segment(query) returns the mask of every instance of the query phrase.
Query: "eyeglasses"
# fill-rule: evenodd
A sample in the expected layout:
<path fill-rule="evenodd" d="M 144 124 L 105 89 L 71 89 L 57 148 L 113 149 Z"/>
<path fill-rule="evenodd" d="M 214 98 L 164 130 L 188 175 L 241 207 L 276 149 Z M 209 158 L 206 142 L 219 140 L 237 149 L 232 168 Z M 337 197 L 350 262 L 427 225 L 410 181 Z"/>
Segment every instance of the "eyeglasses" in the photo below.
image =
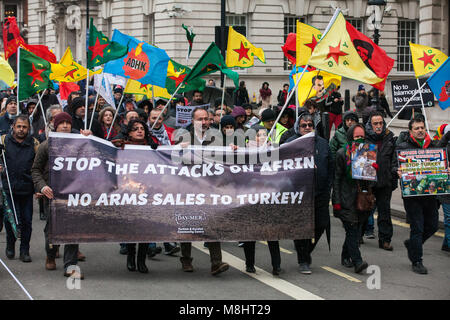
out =
<path fill-rule="evenodd" d="M 311 123 L 307 123 L 305 124 L 301 124 L 300 127 L 303 128 L 309 127 L 313 128 L 313 124 Z"/>

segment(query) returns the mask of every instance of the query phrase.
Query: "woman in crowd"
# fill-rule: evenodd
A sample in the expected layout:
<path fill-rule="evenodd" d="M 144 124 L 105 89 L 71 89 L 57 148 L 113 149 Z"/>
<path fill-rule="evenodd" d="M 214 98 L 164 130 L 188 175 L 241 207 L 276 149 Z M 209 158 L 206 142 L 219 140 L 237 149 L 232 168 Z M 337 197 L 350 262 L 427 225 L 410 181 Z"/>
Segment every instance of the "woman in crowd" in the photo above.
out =
<path fill-rule="evenodd" d="M 125 144 L 136 145 L 149 145 L 152 149 L 156 149 L 158 145 L 154 140 L 150 134 L 149 130 L 147 126 L 144 121 L 138 120 L 131 120 L 127 126 L 127 134 L 125 139 L 115 140 L 112 141 L 115 146 L 123 148 Z M 148 273 L 148 269 L 145 263 L 149 243 L 138 243 L 137 262 L 137 270 L 142 273 Z M 130 271 L 136 271 L 136 243 L 127 243 L 127 269 Z"/>
<path fill-rule="evenodd" d="M 244 126 L 245 123 L 247 119 L 247 116 L 245 111 L 243 107 L 239 106 L 235 106 L 231 114 L 231 115 L 236 121 L 236 128 L 234 129 L 239 129 L 246 130 L 246 128 Z"/>
<path fill-rule="evenodd" d="M 261 108 L 266 108 L 270 107 L 271 103 L 271 99 L 272 93 L 270 87 L 269 89 L 269 84 L 268 82 L 264 82 L 262 85 L 261 89 L 259 90 L 260 96 L 259 94 L 259 99 L 258 104 L 263 107 Z"/>
<path fill-rule="evenodd" d="M 115 109 L 111 107 L 105 107 L 104 109 L 100 111 L 99 116 L 99 122 L 101 126 L 103 132 L 103 136 L 105 140 L 106 139 L 108 135 L 109 130 L 111 130 L 111 134 L 109 136 L 109 140 L 118 135 L 120 131 L 120 126 L 118 123 L 117 118 L 112 127 L 111 126 L 114 118 L 115 110 Z"/>
<path fill-rule="evenodd" d="M 333 188 L 332 199 L 334 216 L 341 219 L 346 233 L 341 255 L 341 263 L 346 267 L 354 267 L 355 273 L 360 273 L 368 267 L 368 263 L 363 260 L 359 249 L 360 229 L 362 225 L 368 217 L 370 210 L 366 212 L 358 211 L 356 207 L 356 203 L 358 191 L 368 190 L 372 182 L 352 179 L 351 166 L 352 166 L 351 157 L 353 142 L 363 143 L 365 139 L 365 130 L 363 125 L 358 123 L 349 128 L 347 132 L 348 145 L 338 150 L 336 154 L 335 171 L 335 178 L 333 184 Z"/>

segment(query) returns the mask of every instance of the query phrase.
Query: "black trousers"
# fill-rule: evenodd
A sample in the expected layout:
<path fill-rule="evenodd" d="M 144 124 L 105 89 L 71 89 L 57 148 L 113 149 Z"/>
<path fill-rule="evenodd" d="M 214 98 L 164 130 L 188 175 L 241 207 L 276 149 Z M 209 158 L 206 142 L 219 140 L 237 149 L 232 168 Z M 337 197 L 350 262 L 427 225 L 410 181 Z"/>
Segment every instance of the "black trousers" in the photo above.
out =
<path fill-rule="evenodd" d="M 391 204 L 392 190 L 390 186 L 386 188 L 377 188 L 373 189 L 375 195 L 376 203 L 378 214 L 378 218 L 377 220 L 378 224 L 379 242 L 386 242 L 390 243 L 393 235 L 393 227 L 391 217 L 391 211 L 390 202 Z"/>
<path fill-rule="evenodd" d="M 416 197 L 405 199 L 403 200 L 405 209 L 410 225 L 409 257 L 412 263 L 421 262 L 423 254 L 423 245 L 427 239 L 429 239 L 438 229 L 438 214 L 437 201 L 435 197 L 423 196 L 425 197 Z"/>
<path fill-rule="evenodd" d="M 279 243 L 278 241 L 267 241 L 271 258 L 271 263 L 273 268 L 280 268 L 281 263 L 281 259 Z M 246 241 L 248 242 L 244 242 L 244 252 L 246 260 L 246 266 L 249 267 L 254 267 L 255 261 L 255 241 Z"/>
<path fill-rule="evenodd" d="M 315 236 L 314 238 L 315 240 L 313 244 L 312 239 L 308 239 L 294 240 L 294 244 L 297 252 L 297 259 L 299 264 L 304 263 L 311 264 L 312 262 L 311 254 L 320 239 L 322 235 L 325 231 L 327 227 L 317 227 L 319 228 L 315 228 Z"/>

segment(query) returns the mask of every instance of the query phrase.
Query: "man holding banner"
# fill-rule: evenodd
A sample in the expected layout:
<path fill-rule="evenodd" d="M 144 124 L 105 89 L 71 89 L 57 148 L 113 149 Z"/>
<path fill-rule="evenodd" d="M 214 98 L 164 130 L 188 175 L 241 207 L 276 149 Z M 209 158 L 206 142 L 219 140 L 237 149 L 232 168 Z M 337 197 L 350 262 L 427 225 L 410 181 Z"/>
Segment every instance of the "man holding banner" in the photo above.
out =
<path fill-rule="evenodd" d="M 404 206 L 410 226 L 410 238 L 403 242 L 408 252 L 408 257 L 412 264 L 412 269 L 415 273 L 422 274 L 428 274 L 427 268 L 422 264 L 423 248 L 423 244 L 438 230 L 438 206 L 436 196 L 432 195 L 409 197 L 403 197 Z M 397 146 L 396 151 L 406 149 L 427 149 L 436 145 L 427 134 L 423 117 L 415 117 L 408 123 L 409 131 L 409 135 L 406 141 L 402 142 Z M 398 157 L 393 157 L 392 169 L 394 174 L 396 172 L 401 180 L 403 173 L 399 170 Z"/>

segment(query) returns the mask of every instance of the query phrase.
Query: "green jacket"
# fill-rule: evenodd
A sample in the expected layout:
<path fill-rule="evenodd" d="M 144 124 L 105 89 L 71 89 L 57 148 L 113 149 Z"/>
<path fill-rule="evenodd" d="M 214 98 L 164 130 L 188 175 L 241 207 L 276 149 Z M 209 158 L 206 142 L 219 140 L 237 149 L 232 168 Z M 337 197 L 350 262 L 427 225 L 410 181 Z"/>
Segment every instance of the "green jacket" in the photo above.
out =
<path fill-rule="evenodd" d="M 345 131 L 344 126 L 343 126 L 337 130 L 332 138 L 329 143 L 332 156 L 333 160 L 334 158 L 335 160 L 337 151 L 348 143 L 346 133 L 346 129 Z"/>

